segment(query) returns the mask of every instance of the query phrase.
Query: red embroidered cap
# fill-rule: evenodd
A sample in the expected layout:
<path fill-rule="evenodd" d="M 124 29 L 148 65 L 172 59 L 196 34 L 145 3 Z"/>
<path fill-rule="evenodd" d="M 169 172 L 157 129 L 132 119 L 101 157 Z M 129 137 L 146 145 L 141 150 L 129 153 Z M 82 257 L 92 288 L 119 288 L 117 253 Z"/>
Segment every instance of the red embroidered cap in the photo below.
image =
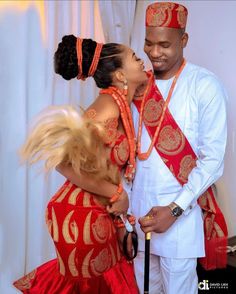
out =
<path fill-rule="evenodd" d="M 164 27 L 182 29 L 186 27 L 187 17 L 188 13 L 187 8 L 180 4 L 171 2 L 158 2 L 151 4 L 147 7 L 146 12 L 146 26 L 149 27 Z"/>

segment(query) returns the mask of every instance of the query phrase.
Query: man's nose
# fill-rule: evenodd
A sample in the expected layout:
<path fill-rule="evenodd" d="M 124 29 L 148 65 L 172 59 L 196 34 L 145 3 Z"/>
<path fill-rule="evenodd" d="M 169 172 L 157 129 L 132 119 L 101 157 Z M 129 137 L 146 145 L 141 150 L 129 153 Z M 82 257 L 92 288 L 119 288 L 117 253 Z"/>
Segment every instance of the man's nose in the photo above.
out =
<path fill-rule="evenodd" d="M 155 45 L 151 48 L 150 55 L 153 59 L 155 59 L 160 58 L 162 55 L 162 50 L 160 46 L 156 45 Z"/>

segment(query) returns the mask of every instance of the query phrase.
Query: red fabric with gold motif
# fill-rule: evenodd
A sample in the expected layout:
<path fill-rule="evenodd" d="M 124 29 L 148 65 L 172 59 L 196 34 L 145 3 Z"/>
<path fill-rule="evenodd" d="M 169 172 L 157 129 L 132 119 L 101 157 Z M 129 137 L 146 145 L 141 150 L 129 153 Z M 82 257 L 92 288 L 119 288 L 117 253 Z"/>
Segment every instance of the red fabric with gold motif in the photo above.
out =
<path fill-rule="evenodd" d="M 49 232 L 54 242 L 57 255 L 57 259 L 52 260 L 42 265 L 27 275 L 15 282 L 13 285 L 24 293 L 70 294 L 75 293 L 100 293 L 109 294 L 114 293 L 121 294 L 125 293 L 132 294 L 137 294 L 138 290 L 134 275 L 133 264 L 129 262 L 123 257 L 119 247 L 113 220 L 96 196 L 81 189 L 67 180 L 65 183 L 53 197 L 48 204 L 46 212 L 46 221 Z M 129 148 L 124 147 L 128 145 L 126 136 L 117 131 L 118 121 L 111 120 L 107 130 L 113 135 L 114 141 L 108 144 L 112 144 L 111 153 L 112 158 L 118 166 L 124 165 L 129 155 Z M 111 124 L 115 128 L 112 132 Z"/>
<path fill-rule="evenodd" d="M 187 17 L 188 13 L 187 9 L 183 5 L 171 2 L 158 2 L 152 4 L 147 7 L 146 12 L 146 26 L 149 27 L 164 27 L 182 29 L 186 27 Z"/>
<path fill-rule="evenodd" d="M 188 176 L 196 164 L 197 157 L 187 139 L 175 121 L 167 107 L 161 127 L 154 146 L 155 146 L 156 150 L 166 165 L 181 185 L 184 185 L 188 180 Z M 200 258 L 200 262 L 203 267 L 208 270 L 218 268 L 226 267 L 226 252 L 225 248 L 227 245 L 227 226 L 223 215 L 215 199 L 212 187 L 209 187 L 205 193 L 198 198 L 198 203 L 203 211 L 204 217 L 204 223 L 205 245 L 206 257 Z M 143 121 L 150 137 L 153 138 L 157 126 L 158 126 L 164 104 L 164 100 L 155 83 L 154 75 L 150 72 L 148 73 L 149 79 L 149 88 L 146 94 L 143 114 Z M 141 104 L 142 100 L 135 99 L 134 103 L 140 113 Z"/>

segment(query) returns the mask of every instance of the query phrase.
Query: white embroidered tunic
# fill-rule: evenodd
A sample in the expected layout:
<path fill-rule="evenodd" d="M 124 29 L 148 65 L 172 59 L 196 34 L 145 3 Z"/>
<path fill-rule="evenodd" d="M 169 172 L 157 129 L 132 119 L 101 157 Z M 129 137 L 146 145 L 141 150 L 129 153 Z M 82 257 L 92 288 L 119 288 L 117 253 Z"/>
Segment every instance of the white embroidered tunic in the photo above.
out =
<path fill-rule="evenodd" d="M 164 206 L 174 201 L 185 210 L 183 214 L 166 233 L 157 234 L 153 234 L 151 242 L 151 252 L 155 254 L 167 257 L 181 258 L 196 257 L 204 256 L 204 245 L 203 226 L 201 210 L 197 204 L 197 200 L 200 195 L 222 175 L 227 132 L 226 127 L 226 93 L 223 87 L 215 75 L 205 69 L 195 65 L 187 63 L 177 82 L 169 104 L 169 109 L 172 115 L 189 142 L 198 157 L 197 165 L 191 172 L 188 178 L 188 182 L 182 187 L 169 170 L 160 157 L 154 148 L 149 158 L 144 161 L 137 160 L 137 170 L 130 197 L 130 204 L 132 213 L 138 218 L 145 215 L 153 206 Z M 167 80 L 156 80 L 156 83 L 164 99 L 166 99 L 173 79 Z M 141 148 L 142 152 L 146 152 L 151 142 L 150 138 L 144 126 L 143 125 L 142 132 Z M 140 240 L 139 249 L 144 251 L 144 235 L 137 225 Z M 136 131 L 138 130 L 138 111 L 133 104 L 133 114 Z"/>

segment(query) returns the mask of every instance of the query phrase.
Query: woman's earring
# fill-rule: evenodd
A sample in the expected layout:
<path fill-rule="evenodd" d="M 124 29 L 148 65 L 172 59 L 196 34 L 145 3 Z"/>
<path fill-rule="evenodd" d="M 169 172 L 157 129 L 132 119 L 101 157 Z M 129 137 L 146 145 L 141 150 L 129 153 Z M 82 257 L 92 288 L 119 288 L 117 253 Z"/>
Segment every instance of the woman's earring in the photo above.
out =
<path fill-rule="evenodd" d="M 128 90 L 128 85 L 127 80 L 124 81 L 123 89 L 123 93 L 126 97 L 127 96 Z"/>

